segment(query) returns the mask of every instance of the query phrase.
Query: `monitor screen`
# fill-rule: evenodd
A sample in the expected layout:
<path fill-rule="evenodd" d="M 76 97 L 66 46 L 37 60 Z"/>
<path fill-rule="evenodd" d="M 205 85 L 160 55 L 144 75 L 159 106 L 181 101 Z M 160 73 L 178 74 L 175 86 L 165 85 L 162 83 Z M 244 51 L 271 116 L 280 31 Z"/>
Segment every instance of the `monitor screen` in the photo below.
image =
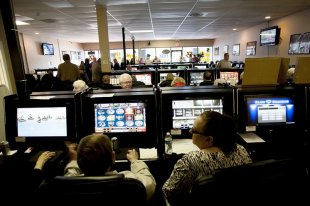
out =
<path fill-rule="evenodd" d="M 202 81 L 203 83 L 203 76 L 204 72 L 191 72 L 190 75 L 190 85 L 195 85 L 193 84 L 199 85 Z"/>
<path fill-rule="evenodd" d="M 53 44 L 46 43 L 42 43 L 43 56 L 44 55 L 54 55 L 54 48 Z"/>
<path fill-rule="evenodd" d="M 116 133 L 137 132 L 146 132 L 146 114 L 145 107 L 144 103 L 140 102 L 129 102 L 125 103 L 102 103 L 94 104 L 95 120 L 95 133 Z"/>
<path fill-rule="evenodd" d="M 279 40 L 280 30 L 276 25 L 275 27 L 265 28 L 267 29 L 262 29 L 260 33 L 260 45 L 262 46 L 275 45 L 279 44 Z"/>
<path fill-rule="evenodd" d="M 220 78 L 223 79 L 227 80 L 228 81 L 232 80 L 236 82 L 236 84 L 239 80 L 239 75 L 237 71 L 233 71 L 227 72 L 228 71 L 223 72 L 225 71 L 220 71 Z"/>
<path fill-rule="evenodd" d="M 219 112 L 223 115 L 223 104 L 222 99 L 187 99 L 185 100 L 173 100 L 172 103 L 173 116 L 172 119 L 172 125 L 173 129 L 191 129 L 197 116 L 199 116 L 202 112 L 207 111 L 214 111 Z"/>
<path fill-rule="evenodd" d="M 17 135 L 20 137 L 67 137 L 67 108 L 65 107 L 25 107 L 23 108 L 17 108 Z"/>
<path fill-rule="evenodd" d="M 138 82 L 139 81 L 144 82 L 146 86 L 147 85 L 152 85 L 152 76 L 149 72 L 149 74 L 134 74 Z"/>
<path fill-rule="evenodd" d="M 248 115 L 248 123 L 247 121 L 248 126 L 253 126 L 263 124 L 290 124 L 294 123 L 294 105 L 293 100 L 287 97 L 246 97 L 246 103 Z"/>

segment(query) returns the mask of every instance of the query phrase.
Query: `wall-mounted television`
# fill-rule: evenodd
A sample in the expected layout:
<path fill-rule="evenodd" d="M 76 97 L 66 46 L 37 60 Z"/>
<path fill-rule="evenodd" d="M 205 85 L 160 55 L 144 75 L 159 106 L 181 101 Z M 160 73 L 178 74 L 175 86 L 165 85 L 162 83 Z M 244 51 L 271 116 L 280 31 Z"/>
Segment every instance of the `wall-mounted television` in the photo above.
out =
<path fill-rule="evenodd" d="M 47 43 L 42 43 L 42 47 L 43 55 L 54 55 L 54 48 L 53 44 Z"/>
<path fill-rule="evenodd" d="M 270 46 L 277 45 L 279 44 L 280 36 L 280 28 L 277 26 L 273 26 L 275 27 L 270 27 L 263 29 L 261 29 L 260 34 L 260 46 Z"/>

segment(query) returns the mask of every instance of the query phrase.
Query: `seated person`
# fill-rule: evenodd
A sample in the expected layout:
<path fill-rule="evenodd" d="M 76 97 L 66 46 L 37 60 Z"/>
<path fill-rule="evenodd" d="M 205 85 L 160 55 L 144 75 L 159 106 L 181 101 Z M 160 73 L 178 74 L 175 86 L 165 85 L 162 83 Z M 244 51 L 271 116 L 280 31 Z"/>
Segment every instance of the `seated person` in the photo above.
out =
<path fill-rule="evenodd" d="M 209 85 L 213 85 L 214 83 L 212 80 L 212 73 L 209 71 L 205 71 L 203 75 L 203 82 L 200 83 L 199 86 Z"/>
<path fill-rule="evenodd" d="M 174 78 L 174 75 L 172 73 L 168 73 L 165 80 L 160 83 L 159 86 L 162 87 L 170 87 L 172 82 Z"/>
<path fill-rule="evenodd" d="M 73 144 L 67 144 L 68 149 L 69 161 L 65 168 L 64 176 L 103 176 L 107 175 L 118 174 L 116 170 L 113 169 L 115 161 L 115 154 L 112 148 L 111 142 L 109 137 L 103 134 L 93 134 L 85 137 L 81 139 L 79 145 Z M 146 189 L 147 199 L 150 200 L 155 192 L 156 184 L 155 179 L 150 172 L 148 167 L 144 162 L 140 160 L 137 151 L 133 150 L 128 150 L 127 157 L 131 165 L 131 171 L 123 171 L 119 173 L 124 174 L 125 177 L 134 178 L 142 182 Z M 37 161 L 34 169 L 34 173 L 36 180 L 38 186 L 43 179 L 43 165 L 56 154 L 52 152 L 46 151 L 41 154 Z"/>
<path fill-rule="evenodd" d="M 132 78 L 129 74 L 125 73 L 119 76 L 119 82 L 120 86 L 124 89 L 131 89 L 132 87 Z"/>
<path fill-rule="evenodd" d="M 173 81 L 171 83 L 171 87 L 179 87 L 186 86 L 186 82 L 183 77 L 175 77 Z"/>
<path fill-rule="evenodd" d="M 115 154 L 112 149 L 111 142 L 108 136 L 101 134 L 92 134 L 94 135 L 89 135 L 81 139 L 76 152 L 74 143 L 68 146 L 69 151 L 69 155 L 70 161 L 67 165 L 65 169 L 65 176 L 78 176 L 82 175 L 89 176 L 100 176 L 112 174 L 117 174 L 118 172 L 113 169 L 114 164 L 115 160 Z M 155 180 L 153 176 L 150 172 L 148 166 L 142 161 L 138 159 L 138 152 L 134 150 L 128 150 L 127 157 L 131 165 L 131 171 L 124 171 L 120 172 L 127 177 L 134 178 L 142 182 L 146 189 L 147 194 L 147 198 L 150 200 L 155 191 L 156 184 Z"/>
<path fill-rule="evenodd" d="M 86 81 L 80 80 L 76 80 L 73 84 L 73 91 L 76 93 L 84 91 L 87 89 L 88 89 L 88 85 L 84 82 Z"/>
<path fill-rule="evenodd" d="M 144 82 L 140 81 L 138 81 L 135 75 L 131 75 L 132 79 L 132 88 L 145 88 L 146 86 Z"/>
<path fill-rule="evenodd" d="M 193 184 L 198 177 L 206 176 L 213 173 L 218 169 L 231 167 L 251 163 L 252 161 L 249 155 L 243 146 L 237 144 L 237 133 L 234 121 L 231 117 L 224 115 L 214 111 L 205 111 L 198 116 L 195 120 L 191 131 L 193 144 L 195 144 L 200 150 L 190 152 L 177 161 L 171 174 L 167 181 L 164 184 L 162 189 L 165 196 L 171 205 L 175 205 L 172 203 L 185 203 L 180 205 L 186 205 L 186 201 Z"/>
<path fill-rule="evenodd" d="M 102 83 L 99 85 L 97 86 L 100 87 L 102 89 L 110 89 L 114 88 L 112 84 L 110 84 L 110 76 L 108 75 L 103 75 L 102 78 Z"/>

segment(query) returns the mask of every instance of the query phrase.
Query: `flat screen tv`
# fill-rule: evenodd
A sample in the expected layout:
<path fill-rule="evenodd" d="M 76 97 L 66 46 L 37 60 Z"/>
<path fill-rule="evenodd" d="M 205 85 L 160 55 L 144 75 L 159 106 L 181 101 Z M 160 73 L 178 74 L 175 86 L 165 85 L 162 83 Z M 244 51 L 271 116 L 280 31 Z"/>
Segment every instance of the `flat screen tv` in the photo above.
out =
<path fill-rule="evenodd" d="M 261 29 L 260 34 L 260 46 L 270 46 L 277 45 L 279 44 L 280 36 L 280 28 L 277 27 L 279 26 L 273 26 L 275 27 L 264 28 L 266 29 Z"/>
<path fill-rule="evenodd" d="M 202 81 L 203 83 L 203 76 L 204 72 L 191 72 L 190 75 L 190 85 L 199 85 Z"/>
<path fill-rule="evenodd" d="M 43 55 L 54 55 L 54 48 L 53 44 L 47 43 L 42 43 L 42 47 Z"/>
<path fill-rule="evenodd" d="M 283 96 L 245 96 L 247 111 L 247 126 L 253 126 L 273 124 L 294 124 L 294 118 L 295 108 L 293 100 L 291 98 Z"/>

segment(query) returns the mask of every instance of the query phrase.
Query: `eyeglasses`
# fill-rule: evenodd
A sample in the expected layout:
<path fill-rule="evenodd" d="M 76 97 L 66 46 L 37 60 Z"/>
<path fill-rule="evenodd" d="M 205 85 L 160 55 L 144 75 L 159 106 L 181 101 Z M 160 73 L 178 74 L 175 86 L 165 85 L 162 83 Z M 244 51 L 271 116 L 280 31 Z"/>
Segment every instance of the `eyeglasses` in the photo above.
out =
<path fill-rule="evenodd" d="M 206 134 L 202 132 L 200 132 L 193 128 L 192 128 L 188 131 L 192 134 L 198 134 L 206 136 Z"/>

